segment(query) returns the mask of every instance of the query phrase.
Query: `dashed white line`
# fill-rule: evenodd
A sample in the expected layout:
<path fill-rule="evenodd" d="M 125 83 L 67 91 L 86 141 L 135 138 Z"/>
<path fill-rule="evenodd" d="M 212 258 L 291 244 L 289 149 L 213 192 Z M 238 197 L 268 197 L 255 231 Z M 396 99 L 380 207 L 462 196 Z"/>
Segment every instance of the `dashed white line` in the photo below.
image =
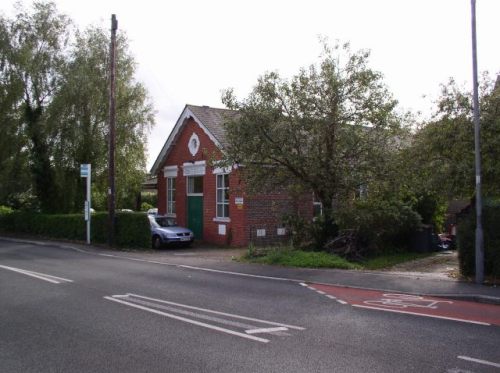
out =
<path fill-rule="evenodd" d="M 500 363 L 497 363 L 479 359 L 474 358 L 466 356 L 457 356 L 458 359 L 460 359 L 468 361 L 491 366 L 500 368 Z"/>
<path fill-rule="evenodd" d="M 349 304 L 348 303 L 342 300 L 336 298 L 335 296 L 327 294 L 324 291 L 318 290 L 312 286 L 308 285 L 305 283 L 301 282 L 300 285 L 305 287 L 316 292 L 317 293 L 326 297 L 332 300 L 336 300 L 339 303 L 343 305 Z"/>

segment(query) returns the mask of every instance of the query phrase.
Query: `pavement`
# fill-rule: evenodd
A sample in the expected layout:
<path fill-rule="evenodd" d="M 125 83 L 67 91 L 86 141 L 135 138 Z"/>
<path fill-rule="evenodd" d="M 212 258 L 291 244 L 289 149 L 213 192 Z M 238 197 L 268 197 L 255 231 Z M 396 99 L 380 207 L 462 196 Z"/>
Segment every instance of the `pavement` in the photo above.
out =
<path fill-rule="evenodd" d="M 500 286 L 479 285 L 444 276 L 439 273 L 407 271 L 375 271 L 297 268 L 245 263 L 237 261 L 247 250 L 239 248 L 217 248 L 201 245 L 187 249 L 166 249 L 158 251 L 120 251 L 110 249 L 104 246 L 86 245 L 80 243 L 24 238 L 0 237 L 3 240 L 41 245 L 54 245 L 63 249 L 82 251 L 92 254 L 104 254 L 111 257 L 118 257 L 138 261 L 183 267 L 212 272 L 222 272 L 230 275 L 273 279 L 277 281 L 287 281 L 380 291 L 395 293 L 402 293 L 421 296 L 440 297 L 500 305 Z"/>

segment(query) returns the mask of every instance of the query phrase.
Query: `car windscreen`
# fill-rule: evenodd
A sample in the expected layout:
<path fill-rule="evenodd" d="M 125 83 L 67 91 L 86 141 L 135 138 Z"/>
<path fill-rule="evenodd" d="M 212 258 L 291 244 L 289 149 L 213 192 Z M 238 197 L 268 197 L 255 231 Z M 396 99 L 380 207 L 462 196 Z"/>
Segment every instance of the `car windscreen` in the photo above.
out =
<path fill-rule="evenodd" d="M 157 224 L 161 227 L 167 227 L 176 226 L 176 222 L 175 221 L 173 218 L 161 217 L 156 217 L 155 220 Z"/>

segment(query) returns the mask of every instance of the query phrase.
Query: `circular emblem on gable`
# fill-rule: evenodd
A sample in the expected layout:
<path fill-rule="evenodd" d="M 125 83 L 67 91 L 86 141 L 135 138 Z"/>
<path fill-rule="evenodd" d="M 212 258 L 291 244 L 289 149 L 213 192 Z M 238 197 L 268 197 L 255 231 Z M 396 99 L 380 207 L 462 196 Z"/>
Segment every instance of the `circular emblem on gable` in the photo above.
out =
<path fill-rule="evenodd" d="M 190 138 L 189 142 L 188 143 L 188 148 L 192 156 L 196 155 L 196 154 L 198 151 L 200 146 L 200 142 L 198 137 L 196 133 L 193 133 Z"/>

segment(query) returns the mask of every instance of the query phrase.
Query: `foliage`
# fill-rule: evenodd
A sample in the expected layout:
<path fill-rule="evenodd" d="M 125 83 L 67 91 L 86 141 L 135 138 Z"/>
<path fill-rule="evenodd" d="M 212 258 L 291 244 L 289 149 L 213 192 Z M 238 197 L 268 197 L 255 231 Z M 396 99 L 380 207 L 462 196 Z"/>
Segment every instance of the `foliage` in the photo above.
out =
<path fill-rule="evenodd" d="M 256 248 L 250 245 L 248 251 L 243 260 L 257 263 L 308 268 L 328 268 L 351 269 L 360 269 L 375 270 L 389 268 L 397 264 L 427 257 L 434 254 L 424 253 L 413 253 L 405 252 L 381 254 L 358 263 L 352 262 L 338 256 L 323 252 L 313 252 L 294 249 L 291 247 L 278 247 Z"/>
<path fill-rule="evenodd" d="M 223 101 L 226 106 L 239 112 L 239 116 L 226 124 L 226 138 L 228 145 L 225 149 L 226 162 L 243 164 L 245 171 L 243 175 L 249 190 L 259 191 L 284 187 L 293 192 L 313 191 L 316 197 L 323 205 L 325 231 L 334 224 L 332 210 L 335 202 L 350 200 L 359 189 L 387 176 L 387 161 L 400 145 L 395 136 L 401 132 L 401 120 L 395 112 L 396 102 L 383 84 L 381 75 L 368 67 L 369 51 L 351 52 L 348 45 L 329 48 L 325 43 L 324 54 L 319 64 L 302 69 L 288 81 L 275 72 L 268 73 L 259 78 L 257 84 L 246 99 L 238 101 L 231 90 L 224 91 Z"/>
<path fill-rule="evenodd" d="M 0 148 L 0 202 L 15 207 L 38 207 L 45 212 L 74 212 L 82 209 L 84 196 L 84 180 L 79 177 L 79 164 L 92 163 L 93 192 L 101 210 L 106 206 L 108 141 L 107 137 L 108 97 L 108 76 L 109 34 L 107 30 L 91 27 L 82 32 L 75 29 L 68 17 L 58 13 L 55 4 L 35 1 L 30 12 L 18 5 L 17 14 L 11 19 L 0 17 L 0 71 L 0 120 L 6 137 L 1 139 Z M 153 121 L 153 111 L 143 85 L 135 81 L 136 64 L 128 49 L 128 42 L 123 33 L 119 33 L 117 53 L 117 79 L 116 96 L 117 100 L 116 147 L 116 195 L 117 207 L 134 207 L 145 172 L 145 136 Z M 34 196 L 38 203 L 24 203 L 26 195 Z"/>
<path fill-rule="evenodd" d="M 474 194 L 475 182 L 474 141 L 474 127 L 472 118 L 473 108 L 470 89 L 461 88 L 451 79 L 448 84 L 442 87 L 442 94 L 438 102 L 438 109 L 432 121 L 423 125 L 415 135 L 412 145 L 407 150 L 404 158 L 407 181 L 417 190 L 437 194 L 448 200 L 455 198 L 469 199 Z M 482 173 L 482 184 L 484 195 L 497 196 L 500 179 L 500 115 L 500 79 L 496 83 L 485 74 L 482 79 L 481 88 L 480 106 Z"/>
<path fill-rule="evenodd" d="M 337 224 L 333 223 L 326 225 L 324 216 L 318 216 L 312 222 L 298 215 L 288 215 L 283 218 L 283 222 L 290 234 L 291 244 L 294 247 L 306 250 L 312 250 L 314 251 L 323 250 L 325 245 L 330 238 L 338 236 L 338 228 Z"/>
<path fill-rule="evenodd" d="M 150 209 L 154 208 L 154 206 L 146 202 L 142 202 L 141 205 L 141 206 L 140 210 L 144 212 L 148 211 Z"/>
<path fill-rule="evenodd" d="M 279 265 L 295 267 L 322 268 L 358 269 L 360 268 L 359 266 L 335 255 L 333 255 L 323 252 L 316 252 L 297 250 L 285 247 L 277 247 L 264 250 L 265 254 L 266 255 L 257 257 L 248 256 L 244 259 L 254 262 L 259 263 Z"/>
<path fill-rule="evenodd" d="M 500 278 L 500 231 L 497 224 L 500 220 L 500 203 L 495 203 L 491 205 L 486 204 L 483 208 L 482 220 L 484 239 L 484 272 L 485 276 L 490 276 L 494 279 Z M 472 210 L 469 214 L 465 216 L 459 221 L 457 233 L 457 244 L 459 256 L 459 262 L 461 274 L 465 276 L 473 276 L 475 273 L 475 229 L 476 225 L 475 220 L 475 210 Z"/>
<path fill-rule="evenodd" d="M 420 215 L 412 209 L 410 205 L 398 199 L 389 197 L 385 198 L 375 197 L 370 197 L 355 201 L 349 208 L 345 208 L 340 211 L 338 215 L 339 226 L 342 228 L 353 228 L 357 230 L 358 234 L 357 240 L 361 246 L 368 249 L 367 254 L 369 255 L 384 251 L 388 249 L 395 249 L 408 248 L 409 243 L 408 239 L 414 231 L 420 227 L 421 221 Z"/>
<path fill-rule="evenodd" d="M 34 235 L 49 238 L 58 238 L 81 241 L 86 239 L 86 223 L 83 218 L 83 214 L 44 214 L 25 212 L 13 212 L 9 214 L 0 214 L 0 232 L 4 233 Z M 151 244 L 151 237 L 149 221 L 145 214 L 137 213 L 116 213 L 116 224 L 115 243 L 117 247 L 136 248 L 149 248 Z M 107 243 L 108 221 L 108 215 L 105 213 L 92 214 L 91 229 L 91 241 L 94 243 Z"/>
<path fill-rule="evenodd" d="M 13 212 L 13 209 L 7 206 L 0 205 L 0 215 L 4 214 L 8 214 Z"/>

